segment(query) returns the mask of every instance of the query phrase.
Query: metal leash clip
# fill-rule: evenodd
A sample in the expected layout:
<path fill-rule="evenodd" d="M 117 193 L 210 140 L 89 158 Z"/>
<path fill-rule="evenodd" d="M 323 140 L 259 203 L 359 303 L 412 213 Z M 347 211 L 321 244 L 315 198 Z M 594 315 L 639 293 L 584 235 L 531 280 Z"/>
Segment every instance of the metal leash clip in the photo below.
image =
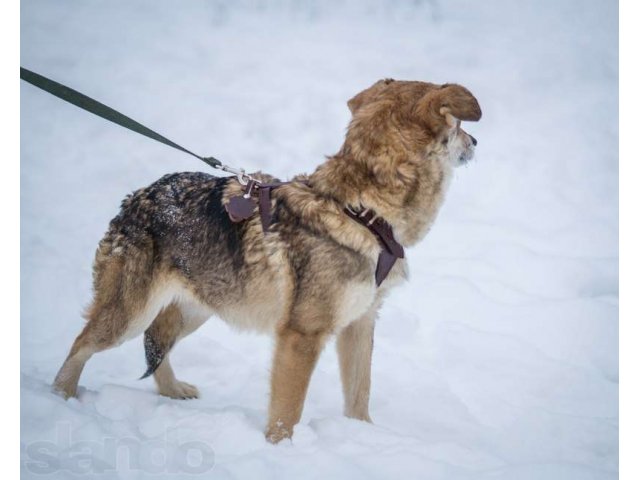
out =
<path fill-rule="evenodd" d="M 231 167 L 227 165 L 222 165 L 214 167 L 227 172 L 236 175 L 238 182 L 242 185 L 246 185 L 252 181 L 258 184 L 261 182 L 250 176 L 252 175 L 247 174 L 243 168 L 238 169 Z"/>

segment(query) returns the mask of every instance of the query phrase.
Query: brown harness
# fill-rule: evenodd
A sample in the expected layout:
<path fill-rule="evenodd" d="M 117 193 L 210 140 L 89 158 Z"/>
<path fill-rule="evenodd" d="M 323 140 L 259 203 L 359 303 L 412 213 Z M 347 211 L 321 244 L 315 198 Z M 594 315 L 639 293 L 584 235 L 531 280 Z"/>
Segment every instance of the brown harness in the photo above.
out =
<path fill-rule="evenodd" d="M 395 240 L 391 225 L 382 218 L 376 216 L 372 210 L 366 209 L 359 211 L 354 211 L 350 207 L 346 207 L 344 211 L 348 216 L 366 227 L 376 236 L 381 247 L 382 247 L 379 255 L 375 273 L 376 285 L 379 287 L 390 271 L 398 258 L 404 258 L 404 249 L 402 245 Z"/>
<path fill-rule="evenodd" d="M 395 240 L 391 225 L 380 217 L 376 216 L 375 212 L 369 209 L 357 211 L 347 206 L 343 213 L 367 228 L 377 239 L 381 247 L 375 273 L 376 285 L 379 287 L 389 273 L 398 258 L 404 258 L 404 248 Z M 244 195 L 232 197 L 225 207 L 230 218 L 235 223 L 243 221 L 252 216 L 255 210 L 255 201 L 251 198 L 257 196 L 259 213 L 264 234 L 266 234 L 272 221 L 271 202 L 271 190 L 293 182 L 265 183 L 259 183 L 252 179 L 248 181 Z"/>

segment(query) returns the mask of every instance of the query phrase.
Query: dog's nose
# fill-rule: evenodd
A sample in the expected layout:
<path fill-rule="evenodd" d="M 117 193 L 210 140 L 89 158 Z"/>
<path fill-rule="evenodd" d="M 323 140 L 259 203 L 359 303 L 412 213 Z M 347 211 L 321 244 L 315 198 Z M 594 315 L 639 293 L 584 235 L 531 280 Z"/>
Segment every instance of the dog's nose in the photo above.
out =
<path fill-rule="evenodd" d="M 470 135 L 469 135 L 474 146 L 478 145 L 477 144 L 477 142 L 476 138 Z"/>

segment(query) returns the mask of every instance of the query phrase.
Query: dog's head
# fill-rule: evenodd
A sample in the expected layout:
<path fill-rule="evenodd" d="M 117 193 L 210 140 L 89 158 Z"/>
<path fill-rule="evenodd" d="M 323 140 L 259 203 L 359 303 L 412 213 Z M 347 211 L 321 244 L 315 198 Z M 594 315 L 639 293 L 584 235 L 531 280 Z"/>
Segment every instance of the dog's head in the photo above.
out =
<path fill-rule="evenodd" d="M 352 116 L 342 148 L 319 167 L 310 178 L 313 189 L 344 204 L 373 210 L 393 226 L 396 238 L 405 246 L 412 245 L 424 235 L 433 221 L 441 204 L 454 168 L 472 159 L 476 140 L 460 128 L 461 121 L 478 121 L 481 117 L 481 109 L 475 97 L 464 87 L 454 84 L 437 85 L 418 81 L 398 81 L 388 79 L 377 82 L 348 101 Z"/>
<path fill-rule="evenodd" d="M 454 166 L 458 166 L 465 163 L 473 157 L 476 139 L 461 129 L 461 121 L 478 121 L 482 114 L 477 99 L 465 88 L 456 84 L 435 85 L 430 83 L 414 81 L 396 81 L 392 79 L 385 79 L 377 82 L 348 101 L 353 117 L 348 133 L 345 146 L 366 156 L 377 156 L 387 150 L 392 156 L 402 155 L 401 151 L 419 156 L 433 154 Z"/>

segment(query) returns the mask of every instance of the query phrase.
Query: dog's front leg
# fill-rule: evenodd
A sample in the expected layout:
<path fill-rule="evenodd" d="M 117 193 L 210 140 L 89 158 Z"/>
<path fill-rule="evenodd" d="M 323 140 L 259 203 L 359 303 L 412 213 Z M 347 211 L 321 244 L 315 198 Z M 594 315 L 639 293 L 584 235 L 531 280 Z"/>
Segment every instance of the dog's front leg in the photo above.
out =
<path fill-rule="evenodd" d="M 312 372 L 324 343 L 326 336 L 316 333 L 303 333 L 287 327 L 278 332 L 271 377 L 271 394 L 268 425 L 265 436 L 270 442 L 276 443 L 285 438 L 291 438 L 293 431 L 293 427 L 300 419 L 307 390 Z"/>
<path fill-rule="evenodd" d="M 372 355 L 374 327 L 377 310 L 377 306 L 366 314 L 343 329 L 338 335 L 337 344 L 344 398 L 344 412 L 345 416 L 365 421 L 372 422 L 368 411 L 371 377 L 371 359 Z"/>

